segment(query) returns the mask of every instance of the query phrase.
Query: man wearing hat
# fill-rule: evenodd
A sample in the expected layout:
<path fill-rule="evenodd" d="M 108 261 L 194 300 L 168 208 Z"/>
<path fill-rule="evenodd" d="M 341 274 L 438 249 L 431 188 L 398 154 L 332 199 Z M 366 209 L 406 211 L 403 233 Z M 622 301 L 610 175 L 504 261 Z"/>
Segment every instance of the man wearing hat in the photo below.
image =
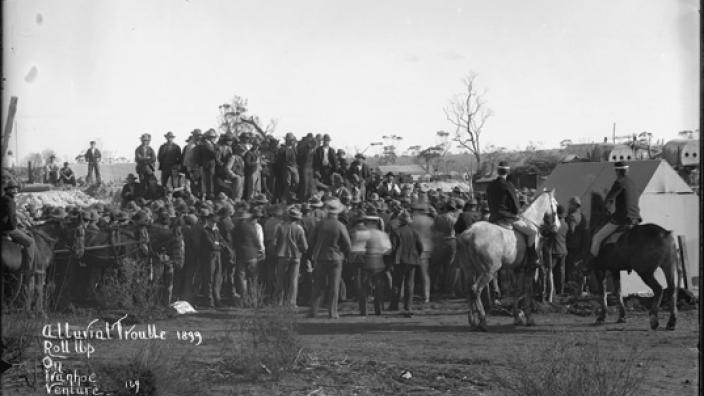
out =
<path fill-rule="evenodd" d="M 141 136 L 141 145 L 136 148 L 135 152 L 136 172 L 142 185 L 147 185 L 146 181 L 151 177 L 153 177 L 155 168 L 156 156 L 154 150 L 150 147 L 151 135 L 146 133 Z"/>
<path fill-rule="evenodd" d="M 202 172 L 203 192 L 205 199 L 212 199 L 214 195 L 214 179 L 216 167 L 216 157 L 217 153 L 216 144 L 217 134 L 215 130 L 211 128 L 204 134 L 204 138 L 199 148 L 198 155 L 199 163 Z"/>
<path fill-rule="evenodd" d="M 23 261 L 24 265 L 30 264 L 30 254 L 33 250 L 34 246 L 34 239 L 27 233 L 17 228 L 17 213 L 15 199 L 16 194 L 19 192 L 19 186 L 14 180 L 10 179 L 4 187 L 4 193 L 0 198 L 0 234 L 5 237 L 9 237 L 13 241 L 18 244 L 23 246 L 22 253 Z"/>
<path fill-rule="evenodd" d="M 188 143 L 184 146 L 181 158 L 181 164 L 191 185 L 191 190 L 196 196 L 201 197 L 201 172 L 198 158 L 198 154 L 201 137 L 201 132 L 199 129 L 195 129 L 186 141 Z"/>
<path fill-rule="evenodd" d="M 354 161 L 351 163 L 347 173 L 347 178 L 352 180 L 353 175 L 357 175 L 361 179 L 362 199 L 366 199 L 366 183 L 371 179 L 371 173 L 369 168 L 366 162 L 366 157 L 361 153 L 357 153 L 355 157 Z"/>
<path fill-rule="evenodd" d="M 420 236 L 424 249 L 420 257 L 420 267 L 419 267 L 423 289 L 423 299 L 424 303 L 428 303 L 430 297 L 431 281 L 429 273 L 430 258 L 432 257 L 434 246 L 433 236 L 434 220 L 427 214 L 428 210 L 428 205 L 417 203 L 411 206 L 413 220 L 410 225 Z"/>
<path fill-rule="evenodd" d="M 415 282 L 415 274 L 420 265 L 422 255 L 424 248 L 421 237 L 416 230 L 411 227 L 413 220 L 412 216 L 406 211 L 402 211 L 397 217 L 398 225 L 391 233 L 391 240 L 393 248 L 393 292 L 390 306 L 390 310 L 398 310 L 402 284 L 404 287 L 404 314 L 407 318 L 412 316 L 411 304 L 413 299 Z"/>
<path fill-rule="evenodd" d="M 642 220 L 640 216 L 639 205 L 639 193 L 635 184 L 628 174 L 628 170 L 629 166 L 622 161 L 614 163 L 616 178 L 604 200 L 607 210 L 611 215 L 609 221 L 605 224 L 593 235 L 589 254 L 586 259 L 585 263 L 587 268 L 598 255 L 602 241 L 620 228 L 625 227 L 630 227 L 639 224 Z"/>
<path fill-rule="evenodd" d="M 316 149 L 314 157 L 314 172 L 318 175 L 320 180 L 323 184 L 330 185 L 332 184 L 332 174 L 337 172 L 337 159 L 335 150 L 330 146 L 331 137 L 326 133 L 323 137 L 322 145 Z"/>
<path fill-rule="evenodd" d="M 88 173 L 86 177 L 87 183 L 92 183 L 92 178 L 93 172 L 95 172 L 96 183 L 100 183 L 101 181 L 100 170 L 99 165 L 101 158 L 101 154 L 100 150 L 96 148 L 96 141 L 90 141 L 90 147 L 84 155 L 84 159 L 88 165 Z"/>
<path fill-rule="evenodd" d="M 170 178 L 176 180 L 178 176 L 178 172 L 181 164 L 181 149 L 174 141 L 175 135 L 170 131 L 164 135 L 167 141 L 159 147 L 157 158 L 159 165 L 159 169 L 161 172 L 161 182 L 162 186 L 167 186 L 167 183 Z"/>
<path fill-rule="evenodd" d="M 251 140 L 251 144 L 246 142 L 245 146 L 250 148 L 243 154 L 245 180 L 244 184 L 243 199 L 248 200 L 252 198 L 256 194 L 260 193 L 262 188 L 261 184 L 262 182 L 261 176 L 262 172 L 262 160 L 261 153 L 259 149 L 259 142 L 255 139 L 251 138 L 252 135 L 248 133 L 244 138 L 248 141 Z"/>
<path fill-rule="evenodd" d="M 299 186 L 299 201 L 303 202 L 309 199 L 315 191 L 314 172 L 314 168 L 313 164 L 317 145 L 312 133 L 309 133 L 298 143 L 297 148 L 300 181 Z"/>
<path fill-rule="evenodd" d="M 295 308 L 298 294 L 298 282 L 301 258 L 308 249 L 308 245 L 304 229 L 300 223 L 302 218 L 302 214 L 300 210 L 293 205 L 287 208 L 285 221 L 277 228 L 272 248 L 272 252 L 276 259 L 275 281 L 274 294 L 274 301 L 279 305 L 285 304 Z"/>
<path fill-rule="evenodd" d="M 76 186 L 76 180 L 75 175 L 73 171 L 69 166 L 69 162 L 64 162 L 62 167 L 59 172 L 59 183 L 65 185 L 69 185 Z"/>
<path fill-rule="evenodd" d="M 346 152 L 342 149 L 338 149 L 336 153 L 336 163 L 337 165 L 336 172 L 344 176 L 348 174 L 347 173 L 349 169 L 349 165 L 346 156 Z"/>
<path fill-rule="evenodd" d="M 481 214 L 477 210 L 478 203 L 476 198 L 472 197 L 465 204 L 463 208 L 463 212 L 459 215 L 454 227 L 456 235 L 460 235 L 474 223 L 481 220 Z"/>
<path fill-rule="evenodd" d="M 266 257 L 266 252 L 264 244 L 262 227 L 257 221 L 262 215 L 260 208 L 253 208 L 249 210 L 239 210 L 235 215 L 236 223 L 232 233 L 234 246 L 236 251 L 237 281 L 239 285 L 240 293 L 244 298 L 251 290 L 258 285 L 259 265 Z"/>
<path fill-rule="evenodd" d="M 315 318 L 324 293 L 324 287 L 326 283 L 330 289 L 329 296 L 329 318 L 338 320 L 339 316 L 337 310 L 342 272 L 342 266 L 345 256 L 350 252 L 351 242 L 347 228 L 338 220 L 338 216 L 345 208 L 338 199 L 333 199 L 326 202 L 327 217 L 317 224 L 312 236 L 308 255 L 314 263 L 314 273 L 313 298 L 310 316 Z"/>
<path fill-rule="evenodd" d="M 401 196 L 401 191 L 398 185 L 394 181 L 395 174 L 392 172 L 388 172 L 385 176 L 384 180 L 377 186 L 376 191 L 382 199 L 388 197 L 392 198 L 397 198 Z"/>
<path fill-rule="evenodd" d="M 518 216 L 521 207 L 517 197 L 518 193 L 512 183 L 506 179 L 509 175 L 510 167 L 506 161 L 500 161 L 497 168 L 498 177 L 487 186 L 487 197 L 490 210 L 490 221 L 498 224 L 505 223 L 512 224 L 514 229 L 525 235 L 527 240 L 526 244 L 527 248 L 526 262 L 530 266 L 538 264 L 538 257 L 535 244 L 538 231 L 536 226 L 525 221 Z"/>
<path fill-rule="evenodd" d="M 573 196 L 568 203 L 568 213 L 565 219 L 568 228 L 566 238 L 567 254 L 565 264 L 565 275 L 568 280 L 582 281 L 584 277 L 577 271 L 576 263 L 584 258 L 590 246 L 590 236 L 586 224 L 586 219 L 581 209 L 581 199 L 577 196 Z"/>
<path fill-rule="evenodd" d="M 205 219 L 205 223 L 202 229 L 201 240 L 200 246 L 206 254 L 206 268 L 205 287 L 207 291 L 208 307 L 217 307 L 221 306 L 221 298 L 220 291 L 222 284 L 222 276 L 221 253 L 223 242 L 222 236 L 217 226 L 218 217 L 216 213 L 206 209 L 202 209 L 200 213 L 201 217 Z"/>
<path fill-rule="evenodd" d="M 298 162 L 298 154 L 296 148 L 296 139 L 293 133 L 288 132 L 285 137 L 285 144 L 278 151 L 276 158 L 276 167 L 280 173 L 277 185 L 278 189 L 277 193 L 279 200 L 285 204 L 295 198 L 294 195 L 298 188 L 299 181 Z"/>

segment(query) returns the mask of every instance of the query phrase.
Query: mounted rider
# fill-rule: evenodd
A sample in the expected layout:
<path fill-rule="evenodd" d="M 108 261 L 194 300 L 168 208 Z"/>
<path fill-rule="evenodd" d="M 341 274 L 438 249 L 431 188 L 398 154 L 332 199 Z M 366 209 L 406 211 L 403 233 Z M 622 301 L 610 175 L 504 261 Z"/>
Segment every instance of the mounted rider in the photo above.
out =
<path fill-rule="evenodd" d="M 19 190 L 19 185 L 13 180 L 9 180 L 4 188 L 4 193 L 0 198 L 0 232 L 3 238 L 9 238 L 14 242 L 22 246 L 23 264 L 29 263 L 29 253 L 32 249 L 35 243 L 33 237 L 24 231 L 18 229 L 17 215 L 15 197 Z"/>
<path fill-rule="evenodd" d="M 538 229 L 535 225 L 527 222 L 518 216 L 520 205 L 517 197 L 518 193 L 513 184 L 507 180 L 510 170 L 506 161 L 500 161 L 497 168 L 498 177 L 487 186 L 487 198 L 490 211 L 490 216 L 489 221 L 496 224 L 511 224 L 513 228 L 526 236 L 527 246 L 526 264 L 530 265 L 538 263 L 538 257 L 535 246 Z"/>
<path fill-rule="evenodd" d="M 626 227 L 631 227 L 638 224 L 642 221 L 640 214 L 638 201 L 639 199 L 639 192 L 634 182 L 628 175 L 628 165 L 619 161 L 614 164 L 614 168 L 616 173 L 616 178 L 605 199 L 606 209 L 612 213 L 608 222 L 593 235 L 589 254 L 585 260 L 585 264 L 590 264 L 598 255 L 602 242 L 619 229 Z"/>

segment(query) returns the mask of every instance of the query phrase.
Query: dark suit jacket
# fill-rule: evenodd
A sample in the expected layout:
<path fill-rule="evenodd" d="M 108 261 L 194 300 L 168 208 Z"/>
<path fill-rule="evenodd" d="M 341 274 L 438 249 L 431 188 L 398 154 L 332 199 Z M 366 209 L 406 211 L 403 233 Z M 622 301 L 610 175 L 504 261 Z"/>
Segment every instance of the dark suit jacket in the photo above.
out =
<path fill-rule="evenodd" d="M 347 228 L 339 220 L 331 218 L 326 218 L 318 222 L 314 230 L 309 249 L 309 257 L 315 261 L 332 261 L 343 260 L 345 255 L 351 250 L 351 240 Z"/>
<path fill-rule="evenodd" d="M 617 224 L 633 224 L 641 221 L 638 202 L 640 194 L 635 184 L 630 177 L 626 175 L 623 178 L 615 180 L 605 200 L 607 202 L 611 199 L 615 199 L 615 211 L 610 219 Z"/>
<path fill-rule="evenodd" d="M 101 153 L 97 148 L 93 149 L 95 150 L 94 154 L 91 154 L 91 152 L 90 147 L 86 152 L 84 156 L 86 162 L 90 163 L 94 163 L 98 162 L 101 158 Z"/>
<path fill-rule="evenodd" d="M 157 157 L 159 164 L 159 170 L 168 170 L 179 165 L 181 161 L 181 149 L 177 144 L 173 143 L 172 144 L 164 143 L 159 148 Z"/>
<path fill-rule="evenodd" d="M 352 179 L 352 175 L 357 174 L 361 180 L 366 181 L 370 179 L 371 175 L 370 169 L 366 163 L 363 163 L 361 170 L 358 168 L 360 161 L 356 160 L 351 163 L 346 176 L 350 179 Z"/>
<path fill-rule="evenodd" d="M 420 257 L 424 249 L 419 233 L 408 225 L 407 224 L 392 230 L 391 237 L 393 249 L 394 264 L 420 265 Z"/>
<path fill-rule="evenodd" d="M 316 148 L 314 155 L 313 166 L 315 171 L 319 171 L 324 168 L 322 163 L 323 159 L 323 153 L 324 147 L 320 147 Z M 334 149 L 328 146 L 328 152 L 327 156 L 329 163 L 328 167 L 330 167 L 333 173 L 337 171 L 337 162 L 336 153 Z"/>
<path fill-rule="evenodd" d="M 520 205 L 519 204 L 516 190 L 512 183 L 501 177 L 497 177 L 494 181 L 490 182 L 487 188 L 486 194 L 490 210 L 490 221 L 493 222 L 504 220 L 512 221 L 517 219 Z"/>
<path fill-rule="evenodd" d="M 135 153 L 135 161 L 137 165 L 138 172 L 148 166 L 154 169 L 154 165 L 156 161 L 156 155 L 153 149 L 148 145 L 144 154 L 141 145 L 136 148 Z"/>

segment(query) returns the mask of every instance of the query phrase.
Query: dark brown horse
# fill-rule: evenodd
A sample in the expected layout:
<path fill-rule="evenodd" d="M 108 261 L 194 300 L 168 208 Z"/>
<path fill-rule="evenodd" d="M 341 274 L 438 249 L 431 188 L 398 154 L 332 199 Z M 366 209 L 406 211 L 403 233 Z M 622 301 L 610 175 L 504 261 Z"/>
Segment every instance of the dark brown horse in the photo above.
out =
<path fill-rule="evenodd" d="M 55 222 L 50 222 L 32 227 L 29 231 L 35 242 L 33 248 L 29 253 L 29 262 L 23 265 L 21 246 L 9 240 L 2 239 L 2 270 L 17 274 L 20 281 L 18 286 L 23 293 L 26 312 L 34 312 L 44 315 L 44 293 L 47 271 L 53 259 L 55 246 L 63 233 L 61 225 Z"/>
<path fill-rule="evenodd" d="M 625 323 L 625 308 L 621 294 L 620 271 L 635 271 L 654 294 L 650 311 L 650 325 L 653 330 L 658 327 L 658 311 L 664 292 L 663 288 L 655 278 L 655 271 L 660 267 L 664 274 L 668 290 L 672 294 L 669 319 L 667 325 L 668 330 L 675 330 L 677 310 L 676 306 L 679 274 L 681 270 L 677 256 L 677 248 L 671 232 L 655 224 L 646 224 L 636 226 L 622 234 L 615 243 L 608 243 L 602 247 L 596 260 L 591 264 L 581 263 L 580 268 L 585 275 L 593 270 L 600 285 L 601 303 L 601 310 L 596 322 L 597 326 L 603 324 L 606 317 L 607 299 L 606 272 L 610 273 L 613 280 L 615 294 L 618 298 L 619 308 L 619 316 L 618 323 Z"/>

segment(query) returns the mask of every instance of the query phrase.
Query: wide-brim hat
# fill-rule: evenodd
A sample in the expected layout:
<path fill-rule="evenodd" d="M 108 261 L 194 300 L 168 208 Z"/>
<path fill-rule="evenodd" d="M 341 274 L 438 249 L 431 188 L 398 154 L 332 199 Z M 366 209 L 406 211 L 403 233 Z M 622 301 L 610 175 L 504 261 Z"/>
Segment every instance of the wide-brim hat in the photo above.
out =
<path fill-rule="evenodd" d="M 54 207 L 49 211 L 48 216 L 49 218 L 56 219 L 63 219 L 68 215 L 63 207 Z"/>
<path fill-rule="evenodd" d="M 170 131 L 168 132 L 164 135 L 166 139 L 167 138 L 173 138 L 176 136 L 173 134 L 174 133 Z"/>
<path fill-rule="evenodd" d="M 411 209 L 417 211 L 427 211 L 428 207 L 428 205 L 422 202 L 416 202 L 412 204 Z"/>
<path fill-rule="evenodd" d="M 132 221 L 136 224 L 140 225 L 141 224 L 145 224 L 149 222 L 150 217 L 146 211 L 140 210 L 132 217 Z"/>
<path fill-rule="evenodd" d="M 366 159 L 365 155 L 361 153 L 357 153 L 355 156 L 356 159 Z"/>
<path fill-rule="evenodd" d="M 324 206 L 323 202 L 318 198 L 316 197 L 312 198 L 309 201 L 310 206 L 316 208 L 320 208 Z"/>
<path fill-rule="evenodd" d="M 509 170 L 510 168 L 510 167 L 507 161 L 500 161 L 498 164 L 497 168 L 500 169 Z"/>
<path fill-rule="evenodd" d="M 345 208 L 343 204 L 342 204 L 340 200 L 335 198 L 336 199 L 331 199 L 325 202 L 325 208 L 328 213 L 333 214 L 338 214 L 344 211 Z"/>
<path fill-rule="evenodd" d="M 576 196 L 574 196 L 569 199 L 568 204 L 570 204 L 576 206 L 581 207 L 582 203 L 580 197 Z"/>
<path fill-rule="evenodd" d="M 386 173 L 385 176 L 395 176 L 395 173 L 391 171 L 390 171 Z"/>
<path fill-rule="evenodd" d="M 302 217 L 302 213 L 299 209 L 294 206 L 290 207 L 289 207 L 286 213 L 288 217 L 292 218 L 293 219 L 301 219 Z"/>
<path fill-rule="evenodd" d="M 379 194 L 375 192 L 374 192 L 370 194 L 370 196 L 369 200 L 372 201 L 381 201 Z"/>
<path fill-rule="evenodd" d="M 151 140 L 151 135 L 147 133 L 141 135 L 140 140 L 144 141 L 145 140 Z"/>
<path fill-rule="evenodd" d="M 263 205 L 269 202 L 265 195 L 260 193 L 254 196 L 252 200 L 252 204 L 259 205 Z"/>
<path fill-rule="evenodd" d="M 295 135 L 293 133 L 289 132 L 287 134 L 286 132 L 285 139 L 287 141 L 295 141 L 296 139 Z"/>

